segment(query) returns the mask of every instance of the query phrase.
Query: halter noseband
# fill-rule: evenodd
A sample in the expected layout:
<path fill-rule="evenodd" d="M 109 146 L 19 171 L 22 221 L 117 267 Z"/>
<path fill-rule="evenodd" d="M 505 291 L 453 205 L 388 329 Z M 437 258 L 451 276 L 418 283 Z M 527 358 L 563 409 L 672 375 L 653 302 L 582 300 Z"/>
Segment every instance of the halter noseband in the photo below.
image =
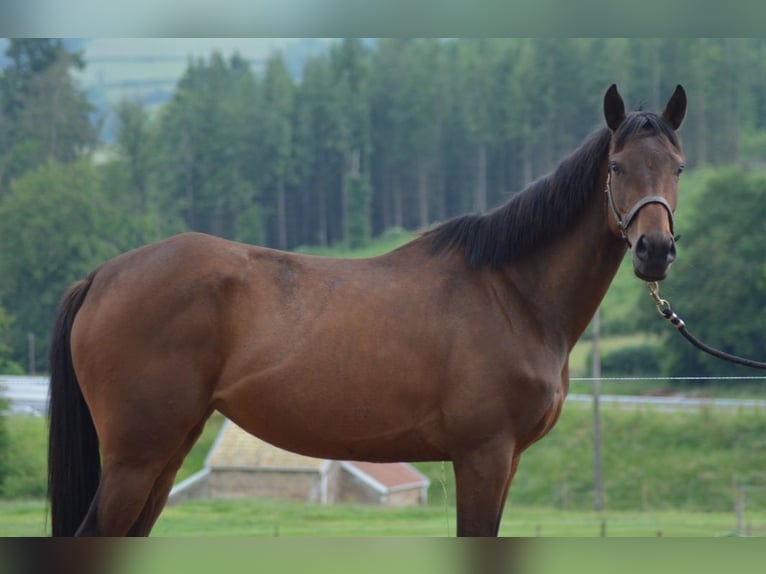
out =
<path fill-rule="evenodd" d="M 630 249 L 632 249 L 632 245 L 627 236 L 627 230 L 641 209 L 647 205 L 654 203 L 662 205 L 668 211 L 670 232 L 676 242 L 679 237 L 674 235 L 674 216 L 673 211 L 669 203 L 664 197 L 657 195 L 648 196 L 641 199 L 629 210 L 626 216 L 622 219 L 615 206 L 610 183 L 611 179 L 611 171 L 607 175 L 605 191 L 609 207 L 616 220 L 621 237 L 627 244 Z"/>

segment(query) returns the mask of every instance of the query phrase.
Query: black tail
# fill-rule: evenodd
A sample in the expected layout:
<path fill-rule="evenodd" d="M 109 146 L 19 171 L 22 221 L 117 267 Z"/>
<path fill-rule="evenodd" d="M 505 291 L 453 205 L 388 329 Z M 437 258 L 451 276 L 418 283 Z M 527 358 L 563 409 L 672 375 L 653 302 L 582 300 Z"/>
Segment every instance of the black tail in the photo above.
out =
<path fill-rule="evenodd" d="M 48 496 L 51 507 L 52 536 L 73 536 L 86 514 L 97 489 L 100 476 L 100 462 L 98 440 L 90 413 L 82 395 L 73 366 L 70 344 L 70 334 L 75 317 L 83 302 L 91 284 L 92 276 L 73 285 L 62 299 L 51 339 L 49 355 L 50 382 L 49 413 Z"/>

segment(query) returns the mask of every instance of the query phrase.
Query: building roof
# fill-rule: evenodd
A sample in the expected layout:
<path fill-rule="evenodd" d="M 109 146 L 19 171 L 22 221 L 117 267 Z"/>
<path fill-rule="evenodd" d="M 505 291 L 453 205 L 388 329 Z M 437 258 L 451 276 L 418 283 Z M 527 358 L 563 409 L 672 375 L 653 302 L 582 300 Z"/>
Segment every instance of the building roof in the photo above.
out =
<path fill-rule="evenodd" d="M 419 487 L 428 486 L 430 481 L 427 477 L 418 471 L 411 465 L 407 463 L 375 463 L 355 461 L 344 461 L 342 465 L 344 469 L 382 493 L 393 492 Z"/>

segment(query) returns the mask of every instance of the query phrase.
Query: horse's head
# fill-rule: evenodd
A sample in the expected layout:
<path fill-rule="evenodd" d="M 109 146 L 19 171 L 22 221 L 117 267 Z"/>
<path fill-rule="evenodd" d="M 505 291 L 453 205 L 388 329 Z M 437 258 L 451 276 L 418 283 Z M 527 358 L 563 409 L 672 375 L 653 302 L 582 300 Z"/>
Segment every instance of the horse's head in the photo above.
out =
<path fill-rule="evenodd" d="M 623 101 L 614 84 L 605 93 L 604 108 L 606 123 L 612 132 L 606 185 L 609 225 L 612 232 L 624 239 L 632 250 L 635 275 L 649 282 L 664 279 L 671 264 L 676 256 L 673 217 L 677 199 L 678 181 L 684 166 L 684 157 L 676 131 L 682 123 L 686 109 L 686 94 L 681 85 L 677 86 L 661 115 L 640 111 L 626 114 Z"/>

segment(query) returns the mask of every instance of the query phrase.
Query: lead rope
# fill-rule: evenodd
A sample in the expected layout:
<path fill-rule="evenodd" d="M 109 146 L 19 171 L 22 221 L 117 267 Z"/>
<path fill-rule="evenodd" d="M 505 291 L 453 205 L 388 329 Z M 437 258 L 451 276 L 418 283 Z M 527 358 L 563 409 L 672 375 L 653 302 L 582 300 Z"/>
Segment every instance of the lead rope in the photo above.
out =
<path fill-rule="evenodd" d="M 659 286 L 657 282 L 649 282 L 647 285 L 651 296 L 655 302 L 659 314 L 667 320 L 693 345 L 699 349 L 717 358 L 737 364 L 758 369 L 766 369 L 766 362 L 760 362 L 730 354 L 711 347 L 698 339 L 687 330 L 685 323 L 671 308 L 670 303 L 665 299 L 660 298 L 659 293 Z"/>

